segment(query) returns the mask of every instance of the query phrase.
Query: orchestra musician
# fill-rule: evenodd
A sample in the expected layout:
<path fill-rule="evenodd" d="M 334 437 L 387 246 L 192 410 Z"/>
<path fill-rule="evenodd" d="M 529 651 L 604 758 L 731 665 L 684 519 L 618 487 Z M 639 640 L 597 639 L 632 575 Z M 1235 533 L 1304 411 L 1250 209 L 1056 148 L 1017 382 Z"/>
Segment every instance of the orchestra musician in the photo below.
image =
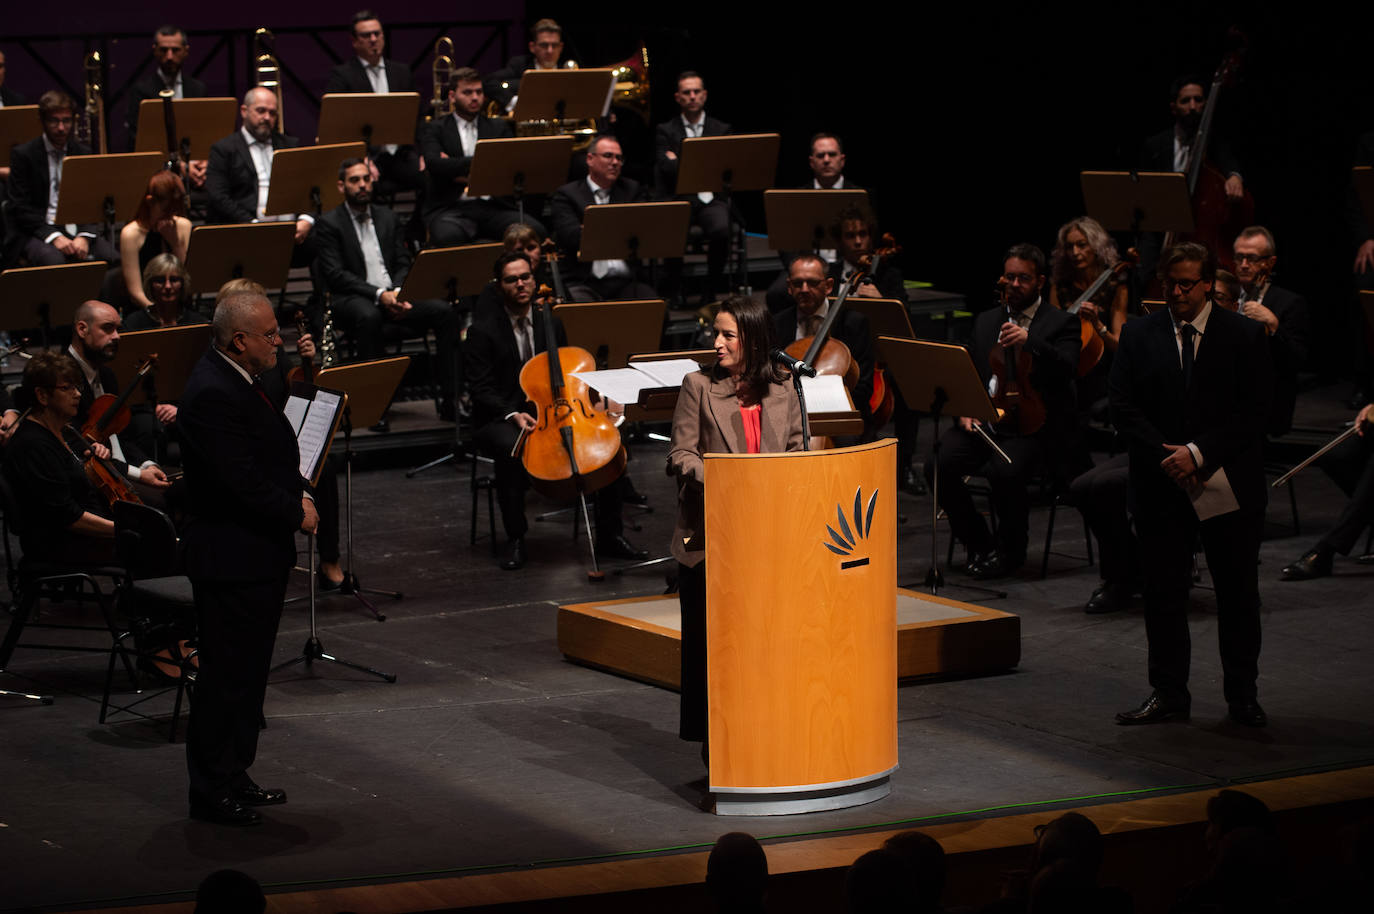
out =
<path fill-rule="evenodd" d="M 128 90 L 128 103 L 125 124 L 129 140 L 128 149 L 133 152 L 136 148 L 136 134 L 141 103 L 147 99 L 158 99 L 163 89 L 172 89 L 174 99 L 199 98 L 207 97 L 207 85 L 185 70 L 190 48 L 188 37 L 182 27 L 164 23 L 153 35 L 152 54 L 156 67 L 153 73 L 133 83 Z M 204 186 L 207 166 L 206 160 L 192 160 L 188 167 L 188 175 L 194 188 Z"/>
<path fill-rule="evenodd" d="M 315 532 L 319 518 L 301 477 L 295 436 L 288 422 L 255 379 L 276 364 L 280 336 L 271 303 L 255 291 L 226 294 L 213 317 L 213 347 L 198 361 L 185 388 L 178 420 L 182 433 L 191 518 L 185 534 L 186 572 L 192 583 L 199 626 L 199 672 L 186 743 L 191 817 L 221 825 L 257 825 L 262 819 L 253 807 L 287 802 L 284 790 L 259 787 L 247 772 L 255 758 L 268 673 L 288 578 L 296 558 L 295 531 Z"/>
<path fill-rule="evenodd" d="M 540 235 L 531 226 L 521 223 L 517 223 L 508 227 L 502 237 L 503 253 L 522 251 L 527 255 L 533 269 L 535 286 L 544 285 L 553 286 L 548 264 L 544 261 Z M 504 298 L 499 281 L 493 279 L 486 284 L 478 295 L 473 308 L 474 318 L 484 314 L 499 314 L 504 306 Z"/>
<path fill-rule="evenodd" d="M 713 323 L 716 364 L 684 377 L 673 419 L 667 472 L 678 479 L 678 514 L 670 550 L 679 563 L 678 588 L 682 618 L 680 739 L 705 742 L 707 738 L 706 578 L 704 536 L 704 469 L 702 456 L 707 453 L 752 453 L 801 450 L 803 446 L 800 405 L 787 384 L 788 376 L 769 359 L 773 346 L 786 341 L 774 340 L 770 325 L 773 319 L 762 305 L 740 295 L 723 300 Z"/>
<path fill-rule="evenodd" d="M 1111 270 L 1119 261 L 1115 243 L 1097 220 L 1084 216 L 1066 223 L 1059 228 L 1051 258 L 1049 302 L 1060 310 L 1069 308 L 1105 270 Z M 1124 278 L 1109 279 L 1092 297 L 1080 306 L 1079 314 L 1087 318 L 1103 341 L 1106 353 L 1115 352 L 1121 328 L 1128 318 L 1129 291 Z"/>
<path fill-rule="evenodd" d="M 1302 581 L 1327 576 L 1332 573 L 1334 554 L 1349 555 L 1361 534 L 1374 522 L 1374 404 L 1366 404 L 1355 416 L 1356 437 L 1347 439 L 1320 460 L 1321 467 L 1349 497 L 1334 526 L 1305 554 L 1282 569 L 1282 581 Z M 1364 565 L 1374 560 L 1373 556 L 1363 556 L 1358 560 Z"/>
<path fill-rule="evenodd" d="M 504 306 L 500 314 L 479 313 L 468 331 L 464 361 L 478 447 L 494 461 L 495 489 L 509 548 L 499 567 L 510 572 L 522 568 L 528 557 L 524 538 L 529 527 L 523 507 L 528 478 L 520 458 L 514 453 L 521 434 L 537 427 L 536 406 L 528 401 L 519 381 L 523 363 L 546 350 L 544 321 L 550 319 L 547 307 L 536 312 L 532 307 L 535 291 L 533 265 L 523 250 L 504 253 L 495 263 L 493 273 L 500 284 Z M 617 482 L 596 490 L 597 553 L 628 559 L 640 559 L 648 556 L 623 537 L 621 485 Z M 568 344 L 561 320 L 553 316 L 555 336 L 560 347 Z"/>
<path fill-rule="evenodd" d="M 163 170 L 152 176 L 133 219 L 124 225 L 119 234 L 123 283 L 132 313 L 152 307 L 152 300 L 144 290 L 143 273 L 153 259 L 162 254 L 171 254 L 180 264 L 185 262 L 192 225 L 187 217 L 186 195 L 181 181 L 171 172 Z"/>
<path fill-rule="evenodd" d="M 1263 324 L 1269 340 L 1274 371 L 1274 393 L 1268 433 L 1273 436 L 1284 435 L 1291 427 L 1297 392 L 1297 373 L 1306 361 L 1309 345 L 1310 318 L 1308 304 L 1303 296 L 1273 284 L 1272 279 L 1278 260 L 1273 236 L 1264 226 L 1255 225 L 1243 229 L 1232 244 L 1236 274 L 1244 292 L 1238 308 L 1241 314 Z"/>
<path fill-rule="evenodd" d="M 504 67 L 491 73 L 483 82 L 483 90 L 486 97 L 496 102 L 502 113 L 509 113 L 514 110 L 522 76 L 529 69 L 556 69 L 560 67 L 564 44 L 561 26 L 551 18 L 537 20 L 531 28 L 527 54 L 513 56 Z"/>
<path fill-rule="evenodd" d="M 1129 445 L 1131 509 L 1141 546 L 1151 694 L 1139 707 L 1116 715 L 1119 725 L 1148 724 L 1189 718 L 1191 702 L 1189 690 L 1190 642 L 1187 612 L 1195 543 L 1200 533 L 1216 595 L 1218 636 L 1229 717 L 1241 725 L 1263 727 L 1268 720 L 1257 700 L 1258 660 L 1261 642 L 1258 583 L 1259 544 L 1267 495 L 1263 466 L 1264 432 L 1272 386 L 1270 353 L 1261 324 L 1211 304 L 1215 264 L 1206 246 L 1190 242 L 1172 246 L 1160 261 L 1160 276 L 1170 307 L 1125 325 L 1110 376 L 1111 421 Z M 1201 520 L 1191 498 L 1205 485 L 1230 492 L 1236 507 Z"/>
<path fill-rule="evenodd" d="M 1018 374 L 1026 379 L 1021 396 L 1043 402 L 1044 422 L 1038 429 L 1021 429 L 1018 411 L 1011 411 L 992 430 L 1011 464 L 995 458 L 986 442 L 972 430 L 976 420 L 965 416 L 939 438 L 939 502 L 949 519 L 952 532 L 970 552 L 966 572 L 981 580 L 1011 575 L 1023 565 L 1027 548 L 1029 507 L 1028 482 L 1039 468 L 1055 469 L 1059 443 L 1072 436 L 1076 412 L 1073 383 L 1080 349 L 1078 319 L 1049 305 L 1042 292 L 1045 281 L 1045 258 L 1038 246 L 1019 243 L 1008 250 L 1002 264 L 1003 305 L 981 312 L 974 320 L 970 345 L 971 354 L 985 387 L 994 377 L 992 362 L 995 349 L 1012 376 L 997 376 L 996 390 L 1005 393 Z M 963 477 L 976 472 L 988 478 L 999 519 L 996 540 L 975 506 Z M 927 483 L 933 482 L 935 462 L 926 464 Z"/>

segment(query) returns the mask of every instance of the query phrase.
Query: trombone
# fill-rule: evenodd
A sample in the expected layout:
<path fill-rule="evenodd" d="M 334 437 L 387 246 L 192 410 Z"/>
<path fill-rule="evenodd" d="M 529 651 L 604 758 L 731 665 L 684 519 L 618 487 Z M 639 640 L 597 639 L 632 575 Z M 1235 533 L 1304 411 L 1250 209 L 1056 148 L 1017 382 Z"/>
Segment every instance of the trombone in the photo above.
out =
<path fill-rule="evenodd" d="M 284 103 L 281 66 L 275 54 L 275 37 L 269 29 L 263 27 L 257 29 L 254 34 L 254 59 L 257 76 L 256 86 L 268 89 L 274 92 L 277 102 L 277 122 L 276 129 L 280 132 L 285 133 L 284 114 Z"/>
<path fill-rule="evenodd" d="M 433 95 L 431 103 L 431 113 L 427 120 L 441 119 L 452 113 L 449 91 L 455 66 L 454 59 L 454 45 L 450 38 L 443 36 L 436 41 L 434 47 L 434 59 L 432 68 Z"/>
<path fill-rule="evenodd" d="M 74 126 L 74 135 L 78 141 L 92 148 L 93 152 L 98 154 L 108 151 L 108 146 L 104 116 L 102 58 L 98 50 L 86 54 L 83 62 L 85 79 L 85 97 L 83 109 Z"/>

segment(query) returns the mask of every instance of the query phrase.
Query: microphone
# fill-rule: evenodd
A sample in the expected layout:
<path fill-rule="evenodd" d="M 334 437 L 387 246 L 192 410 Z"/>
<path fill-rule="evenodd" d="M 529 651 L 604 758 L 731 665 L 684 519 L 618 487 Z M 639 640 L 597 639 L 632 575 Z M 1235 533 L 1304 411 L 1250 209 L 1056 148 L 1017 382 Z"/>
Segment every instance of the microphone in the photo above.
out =
<path fill-rule="evenodd" d="M 773 349 L 770 355 L 773 361 L 787 368 L 793 373 L 808 377 L 816 377 L 816 369 L 803 361 L 792 357 L 781 349 Z"/>

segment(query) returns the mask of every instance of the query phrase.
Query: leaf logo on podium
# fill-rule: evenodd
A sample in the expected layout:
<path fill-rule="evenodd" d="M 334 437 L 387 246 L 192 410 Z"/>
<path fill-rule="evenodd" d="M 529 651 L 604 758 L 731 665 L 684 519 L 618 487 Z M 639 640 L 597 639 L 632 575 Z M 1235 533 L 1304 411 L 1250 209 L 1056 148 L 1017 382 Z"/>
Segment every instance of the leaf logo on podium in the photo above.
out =
<path fill-rule="evenodd" d="M 839 530 L 827 524 L 826 528 L 832 542 L 823 541 L 823 545 L 833 553 L 843 557 L 852 556 L 860 541 L 866 538 L 871 528 L 876 505 L 877 489 L 873 492 L 869 499 L 865 510 L 863 504 L 862 487 L 856 489 L 852 509 L 852 529 L 843 507 L 837 503 L 836 512 Z M 865 556 L 860 558 L 849 558 L 840 564 L 841 571 L 869 564 L 870 559 Z"/>

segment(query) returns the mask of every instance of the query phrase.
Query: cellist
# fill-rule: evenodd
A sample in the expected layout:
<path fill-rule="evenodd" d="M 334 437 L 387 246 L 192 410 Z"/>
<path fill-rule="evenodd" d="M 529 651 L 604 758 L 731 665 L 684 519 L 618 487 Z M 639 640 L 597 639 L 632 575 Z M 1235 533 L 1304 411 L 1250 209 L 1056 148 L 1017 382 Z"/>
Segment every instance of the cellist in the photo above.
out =
<path fill-rule="evenodd" d="M 1045 256 L 1037 246 L 1017 243 L 1005 254 L 999 285 L 1003 301 L 975 317 L 969 347 L 984 386 L 995 393 L 993 399 L 1007 401 L 1006 394 L 1014 385 L 1026 405 L 1012 410 L 991 430 L 1012 463 L 994 460 L 986 442 L 972 430 L 976 420 L 964 416 L 941 436 L 939 451 L 939 501 L 950 521 L 951 529 L 970 553 L 966 571 L 978 579 L 990 579 L 1012 574 L 1024 563 L 1027 545 L 1029 501 L 1026 485 L 1038 469 L 1052 462 L 1053 443 L 1071 436 L 1075 419 L 1074 379 L 1080 348 L 1078 318 L 1048 305 L 1041 293 L 1045 282 Z M 992 487 L 999 521 L 996 540 L 974 504 L 962 477 L 976 473 L 986 477 Z M 1043 422 L 1028 424 L 1031 400 L 1043 405 Z M 1007 373 L 994 374 L 993 361 L 1007 365 Z M 932 481 L 934 460 L 926 462 L 927 480 Z"/>
<path fill-rule="evenodd" d="M 529 482 L 522 462 L 514 452 L 522 432 L 532 431 L 537 424 L 535 406 L 527 400 L 519 382 L 521 368 L 527 360 L 546 350 L 543 323 L 546 310 L 534 313 L 535 280 L 530 257 L 521 250 L 504 253 L 495 263 L 493 274 L 500 288 L 503 310 L 479 314 L 467 333 L 464 365 L 479 450 L 494 460 L 496 494 L 509 547 L 499 567 L 509 571 L 521 569 L 528 558 L 524 538 L 529 527 L 524 512 L 524 493 Z M 597 490 L 597 553 L 637 560 L 648 556 L 625 539 L 621 514 L 621 487 L 614 483 Z M 565 330 L 557 317 L 553 317 L 556 340 L 561 347 L 567 344 Z"/>

